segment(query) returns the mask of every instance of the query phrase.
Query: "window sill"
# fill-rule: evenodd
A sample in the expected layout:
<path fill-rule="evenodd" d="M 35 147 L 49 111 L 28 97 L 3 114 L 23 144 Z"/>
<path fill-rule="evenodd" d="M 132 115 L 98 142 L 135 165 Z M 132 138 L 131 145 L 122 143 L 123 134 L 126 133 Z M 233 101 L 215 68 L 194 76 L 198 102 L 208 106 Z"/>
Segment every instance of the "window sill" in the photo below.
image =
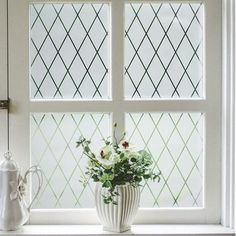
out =
<path fill-rule="evenodd" d="M 231 229 L 224 227 L 220 225 L 134 225 L 131 230 L 121 234 L 124 235 L 159 235 L 157 236 L 164 235 L 166 236 L 171 235 L 186 235 L 184 236 L 192 235 L 196 236 L 199 235 L 203 236 L 206 235 L 229 236 L 235 236 L 235 231 Z M 75 236 L 76 235 L 81 236 L 86 235 L 84 236 L 93 235 L 119 235 L 118 233 L 114 233 L 106 232 L 102 230 L 102 226 L 98 225 L 27 225 L 16 231 L 6 232 L 0 232 L 0 235 L 12 235 L 16 236 L 21 235 L 35 236 L 46 235 L 50 235 L 48 236 L 55 235 L 65 236 L 71 235 Z"/>

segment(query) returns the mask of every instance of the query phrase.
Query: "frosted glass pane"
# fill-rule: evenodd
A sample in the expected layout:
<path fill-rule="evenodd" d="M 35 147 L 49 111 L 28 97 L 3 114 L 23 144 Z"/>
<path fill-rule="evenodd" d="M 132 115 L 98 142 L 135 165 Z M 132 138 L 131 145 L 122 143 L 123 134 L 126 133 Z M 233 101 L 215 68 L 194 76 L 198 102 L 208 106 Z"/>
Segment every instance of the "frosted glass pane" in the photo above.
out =
<path fill-rule="evenodd" d="M 126 128 L 128 137 L 132 145 L 139 149 L 144 148 L 152 154 L 153 158 L 153 169 L 157 172 L 161 171 L 161 179 L 160 183 L 148 181 L 147 183 L 143 183 L 141 198 L 141 207 L 203 207 L 203 185 L 204 139 L 203 128 L 204 130 L 204 115 L 200 113 L 131 113 L 126 115 Z"/>
<path fill-rule="evenodd" d="M 78 113 L 71 114 L 53 113 L 49 114 L 37 113 L 33 113 L 31 116 L 31 157 L 32 165 L 36 164 L 40 166 L 43 171 L 44 181 L 42 189 L 33 207 L 36 208 L 89 208 L 94 207 L 94 184 L 91 180 L 88 185 L 84 186 L 81 182 L 79 182 L 86 171 L 87 161 L 87 157 L 82 155 L 82 150 L 76 149 L 76 143 L 81 135 L 93 141 L 91 147 L 98 151 L 102 145 L 102 138 L 110 136 L 109 118 L 109 114 L 101 114 L 95 113 L 91 114 L 85 113 L 86 114 Z M 33 192 L 35 192 L 37 187 L 37 180 L 33 177 Z"/>
<path fill-rule="evenodd" d="M 109 84 L 109 78 L 110 74 L 109 65 L 109 49 L 110 45 L 109 40 L 110 35 L 109 30 L 110 21 L 109 14 L 109 4 L 32 4 L 30 7 L 30 56 L 31 66 L 30 70 L 31 76 L 30 82 L 31 94 L 31 99 L 106 99 L 110 97 Z"/>
<path fill-rule="evenodd" d="M 155 3 L 151 4 L 147 3 L 141 4 L 125 4 L 125 97 L 129 99 L 132 98 L 138 99 L 143 98 L 152 99 L 165 98 L 202 98 L 204 95 L 203 86 L 204 82 L 203 71 L 203 53 L 204 37 L 203 33 L 204 21 L 204 6 L 200 3 Z"/>

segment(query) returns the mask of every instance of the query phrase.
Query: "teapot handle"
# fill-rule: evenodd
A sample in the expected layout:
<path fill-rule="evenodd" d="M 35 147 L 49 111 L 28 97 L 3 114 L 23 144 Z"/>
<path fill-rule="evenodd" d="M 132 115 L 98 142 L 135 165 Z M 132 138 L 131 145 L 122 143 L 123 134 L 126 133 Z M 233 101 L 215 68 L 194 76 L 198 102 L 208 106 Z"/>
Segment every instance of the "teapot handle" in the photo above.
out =
<path fill-rule="evenodd" d="M 33 166 L 29 168 L 25 174 L 24 179 L 25 184 L 27 181 L 27 176 L 30 174 L 36 174 L 36 175 L 38 179 L 38 187 L 37 191 L 28 207 L 28 210 L 30 210 L 40 191 L 43 183 L 43 177 L 42 170 L 37 166 Z"/>

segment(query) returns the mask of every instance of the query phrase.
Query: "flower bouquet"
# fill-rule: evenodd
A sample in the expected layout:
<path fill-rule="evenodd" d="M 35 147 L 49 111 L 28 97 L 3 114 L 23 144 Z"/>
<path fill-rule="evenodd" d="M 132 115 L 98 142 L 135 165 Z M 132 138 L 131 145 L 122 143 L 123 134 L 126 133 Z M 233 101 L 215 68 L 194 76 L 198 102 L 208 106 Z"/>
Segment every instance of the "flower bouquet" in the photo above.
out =
<path fill-rule="evenodd" d="M 90 147 L 91 141 L 83 137 L 77 142 L 77 147 L 82 146 L 83 152 L 88 158 L 88 164 L 86 174 L 87 178 L 83 179 L 83 183 L 86 184 L 91 178 L 95 182 L 100 182 L 103 188 L 107 188 L 107 193 L 103 195 L 103 199 L 106 204 L 112 203 L 116 205 L 117 203 L 116 198 L 114 198 L 120 194 L 116 190 L 116 186 L 126 185 L 128 184 L 136 188 L 136 187 L 140 186 L 142 182 L 149 180 L 156 180 L 160 181 L 160 173 L 154 173 L 151 168 L 152 163 L 153 163 L 151 154 L 144 150 L 134 151 L 134 148 L 130 146 L 129 142 L 125 138 L 125 132 L 121 139 L 117 141 L 116 134 L 116 130 L 117 124 L 114 124 L 114 129 L 113 140 L 109 137 L 103 140 L 105 145 L 96 153 L 92 151 Z"/>

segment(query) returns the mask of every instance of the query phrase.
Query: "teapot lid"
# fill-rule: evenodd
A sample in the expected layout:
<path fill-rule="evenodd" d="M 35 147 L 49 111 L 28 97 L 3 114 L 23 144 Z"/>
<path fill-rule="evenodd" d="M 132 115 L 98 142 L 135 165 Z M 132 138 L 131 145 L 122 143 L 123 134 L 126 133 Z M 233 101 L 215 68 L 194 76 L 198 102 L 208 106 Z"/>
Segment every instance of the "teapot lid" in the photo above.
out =
<path fill-rule="evenodd" d="M 6 152 L 4 155 L 4 159 L 1 163 L 0 161 L 0 171 L 14 171 L 18 170 L 18 167 L 16 163 L 12 158 L 12 156 L 11 152 Z"/>

